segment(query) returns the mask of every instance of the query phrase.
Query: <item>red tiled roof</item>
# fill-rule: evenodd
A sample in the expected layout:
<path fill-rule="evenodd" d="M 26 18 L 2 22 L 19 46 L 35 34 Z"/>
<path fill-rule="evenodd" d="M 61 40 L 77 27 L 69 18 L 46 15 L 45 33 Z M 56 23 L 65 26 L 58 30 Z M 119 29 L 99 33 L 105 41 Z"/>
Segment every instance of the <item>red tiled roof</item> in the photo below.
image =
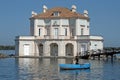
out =
<path fill-rule="evenodd" d="M 45 18 L 43 19 L 49 18 L 47 19 L 52 18 L 78 18 L 85 19 L 89 19 L 89 17 L 86 17 L 82 14 L 75 12 L 73 12 L 67 8 L 55 7 L 57 8 L 53 8 L 48 10 L 44 13 L 41 13 L 36 15 L 30 18 L 41 19 L 42 19 Z M 54 14 L 53 16 L 54 12 L 59 12 L 60 13 L 59 16 L 54 16 Z"/>

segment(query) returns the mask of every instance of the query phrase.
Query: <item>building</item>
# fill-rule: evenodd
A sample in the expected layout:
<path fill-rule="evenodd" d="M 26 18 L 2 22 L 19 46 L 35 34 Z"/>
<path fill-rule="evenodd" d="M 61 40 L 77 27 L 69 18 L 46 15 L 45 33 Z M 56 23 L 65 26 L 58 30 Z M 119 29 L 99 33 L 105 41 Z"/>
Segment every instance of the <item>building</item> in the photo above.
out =
<path fill-rule="evenodd" d="M 61 7 L 57 7 L 50 9 L 48 9 L 44 4 L 43 8 L 43 12 L 42 12 L 39 14 L 38 14 L 33 11 L 32 12 L 32 16 L 30 19 L 30 36 L 17 36 L 15 39 L 16 50 L 15 51 L 17 56 L 71 56 L 82 55 L 86 54 L 86 51 L 92 51 L 103 50 L 103 37 L 99 36 L 91 36 L 90 33 L 90 19 L 88 15 L 88 11 L 86 10 L 84 10 L 83 14 L 77 12 L 77 9 L 75 5 L 74 6 L 73 4 L 71 9 Z"/>

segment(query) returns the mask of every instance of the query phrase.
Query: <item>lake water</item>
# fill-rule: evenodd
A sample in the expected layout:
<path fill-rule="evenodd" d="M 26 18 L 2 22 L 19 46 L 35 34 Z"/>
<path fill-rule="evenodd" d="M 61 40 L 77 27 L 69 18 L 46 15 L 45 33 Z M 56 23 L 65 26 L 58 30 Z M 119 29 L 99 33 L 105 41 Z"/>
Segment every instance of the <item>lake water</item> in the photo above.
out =
<path fill-rule="evenodd" d="M 0 53 L 7 54 L 5 55 L 15 54 L 15 50 L 0 50 Z"/>
<path fill-rule="evenodd" d="M 59 70 L 59 68 L 58 64 L 63 63 L 71 63 L 71 58 L 60 59 L 54 58 L 15 58 L 3 58 L 5 59 L 0 59 L 0 80 L 119 80 L 120 78 L 120 60 L 116 59 L 111 62 L 111 60 L 99 60 L 101 61 L 95 60 L 85 60 L 79 59 L 80 63 L 84 63 L 88 62 L 91 63 L 91 68 L 86 70 L 71 70 L 63 71 Z"/>

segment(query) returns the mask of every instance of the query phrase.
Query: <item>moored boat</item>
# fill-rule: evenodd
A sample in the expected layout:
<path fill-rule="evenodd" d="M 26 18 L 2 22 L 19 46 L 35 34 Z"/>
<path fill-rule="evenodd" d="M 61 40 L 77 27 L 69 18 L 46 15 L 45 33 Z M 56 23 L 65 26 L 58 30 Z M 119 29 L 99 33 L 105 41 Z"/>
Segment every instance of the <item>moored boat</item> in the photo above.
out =
<path fill-rule="evenodd" d="M 65 70 L 69 70 L 82 69 L 90 69 L 90 63 L 86 63 L 82 64 L 59 64 L 60 69 Z"/>

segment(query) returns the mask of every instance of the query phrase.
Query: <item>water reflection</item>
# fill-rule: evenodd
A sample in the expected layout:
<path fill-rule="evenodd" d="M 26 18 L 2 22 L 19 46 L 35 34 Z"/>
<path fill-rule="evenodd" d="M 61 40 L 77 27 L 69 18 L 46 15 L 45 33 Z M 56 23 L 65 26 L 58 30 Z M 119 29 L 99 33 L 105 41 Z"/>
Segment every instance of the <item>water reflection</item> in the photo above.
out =
<path fill-rule="evenodd" d="M 91 67 L 90 70 L 69 70 L 63 71 L 59 70 L 59 68 L 58 64 L 63 63 L 71 63 L 71 59 L 67 59 L 47 58 L 29 58 L 21 58 L 17 59 L 13 58 L 6 58 L 4 59 L 0 59 L 0 80 L 119 80 L 120 78 L 120 74 L 119 76 L 120 70 L 120 60 L 114 61 L 114 63 L 111 63 L 111 60 L 106 61 L 100 60 L 101 61 L 95 60 L 80 60 L 80 63 L 89 62 L 91 63 Z"/>
<path fill-rule="evenodd" d="M 34 80 L 34 77 L 39 77 L 39 75 L 35 73 L 39 73 L 40 70 L 39 69 L 40 65 L 39 67 L 39 60 L 38 59 L 34 59 L 22 58 L 23 59 L 18 59 L 18 68 L 19 66 L 18 72 L 19 76 L 19 80 Z"/>
<path fill-rule="evenodd" d="M 91 64 L 91 69 L 87 71 L 88 70 L 82 70 L 64 71 L 60 71 L 59 68 L 58 64 L 63 63 L 72 63 L 72 59 L 66 58 L 61 59 L 53 58 L 36 58 L 38 59 L 32 58 L 21 58 L 17 59 L 13 58 L 3 58 L 1 59 L 0 60 L 0 80 L 119 80 L 120 78 L 120 60 L 116 59 L 111 63 L 111 59 L 105 60 L 81 60 L 78 62 L 83 63 L 90 62 Z M 4 51 L 3 53 L 5 53 Z"/>
<path fill-rule="evenodd" d="M 67 63 L 65 62 L 70 63 L 71 63 L 71 59 L 57 59 L 53 58 L 49 59 L 51 58 L 36 59 L 23 58 L 21 59 L 22 58 L 18 59 L 18 65 L 19 69 L 18 70 L 19 76 L 19 80 L 75 80 L 80 77 L 77 77 L 78 76 L 79 76 L 81 72 L 85 74 L 87 73 L 85 72 L 91 72 L 89 71 L 82 71 L 78 70 L 74 71 L 75 70 L 71 71 L 60 71 L 59 68 L 58 64 L 63 63 Z M 75 77 L 76 76 L 76 79 Z"/>
<path fill-rule="evenodd" d="M 83 70 L 60 70 L 59 72 L 62 74 L 77 74 L 82 73 L 86 73 L 90 72 L 90 69 L 85 69 Z"/>
<path fill-rule="evenodd" d="M 94 61 L 90 60 L 91 61 L 87 60 L 80 60 L 80 63 L 90 62 L 92 65 L 91 64 L 91 69 L 83 70 L 70 70 L 62 71 L 64 70 L 59 70 L 59 68 L 58 64 L 63 63 L 71 63 L 72 59 L 64 58 L 65 59 L 49 58 L 36 58 L 38 59 L 32 58 L 19 58 L 16 65 L 18 65 L 18 70 L 17 68 L 18 74 L 18 79 L 16 80 L 109 80 L 113 79 L 116 80 L 120 78 L 118 73 L 120 72 L 120 66 L 119 62 L 117 62 L 113 64 L 111 64 L 111 62 L 98 61 L 92 60 Z M 110 75 L 112 76 L 109 76 Z"/>
<path fill-rule="evenodd" d="M 16 59 L 8 58 L 3 59 L 5 58 L 1 59 L 0 57 L 0 80 L 16 80 L 18 76 L 17 72 L 18 68 L 17 70 L 18 65 L 17 67 L 15 60 Z"/>

